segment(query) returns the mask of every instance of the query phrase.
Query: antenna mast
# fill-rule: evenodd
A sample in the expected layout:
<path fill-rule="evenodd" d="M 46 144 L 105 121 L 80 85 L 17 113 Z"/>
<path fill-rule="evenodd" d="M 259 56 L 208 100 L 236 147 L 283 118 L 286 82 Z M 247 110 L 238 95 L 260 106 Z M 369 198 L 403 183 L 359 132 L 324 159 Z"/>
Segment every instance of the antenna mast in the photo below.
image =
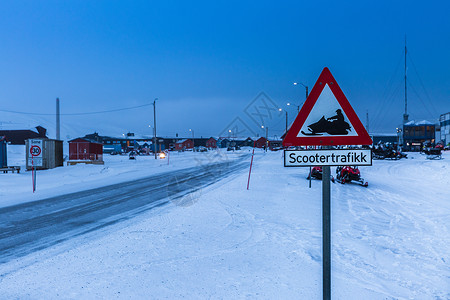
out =
<path fill-rule="evenodd" d="M 407 53 L 406 38 L 406 34 L 405 37 L 405 67 L 404 72 L 405 90 L 405 111 L 403 117 L 403 124 L 407 123 L 409 115 L 407 113 Z"/>

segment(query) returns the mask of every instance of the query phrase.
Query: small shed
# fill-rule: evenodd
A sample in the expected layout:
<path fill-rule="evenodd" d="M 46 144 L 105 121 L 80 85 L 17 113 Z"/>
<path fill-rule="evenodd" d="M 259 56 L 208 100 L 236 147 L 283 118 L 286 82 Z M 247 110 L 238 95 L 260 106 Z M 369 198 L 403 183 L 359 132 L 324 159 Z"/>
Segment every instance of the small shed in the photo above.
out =
<path fill-rule="evenodd" d="M 206 142 L 206 147 L 209 148 L 217 148 L 217 143 L 216 139 L 215 139 L 213 137 L 209 138 Z"/>
<path fill-rule="evenodd" d="M 104 164 L 103 159 L 103 144 L 88 139 L 82 138 L 77 138 L 69 141 L 69 158 L 68 165 L 72 165 L 78 163 Z"/>
<path fill-rule="evenodd" d="M 187 149 L 193 149 L 194 147 L 194 142 L 190 139 L 185 139 L 175 143 L 175 150 L 179 151 Z"/>
<path fill-rule="evenodd" d="M 0 136 L 0 168 L 8 167 L 7 166 L 7 146 L 6 137 L 4 136 Z"/>
<path fill-rule="evenodd" d="M 33 168 L 39 170 L 50 169 L 58 167 L 63 165 L 63 141 L 59 140 L 43 138 L 34 138 L 26 140 L 26 169 L 30 170 Z M 40 155 L 35 158 L 30 155 L 30 151 L 35 142 L 38 142 L 41 148 L 40 151 Z"/>

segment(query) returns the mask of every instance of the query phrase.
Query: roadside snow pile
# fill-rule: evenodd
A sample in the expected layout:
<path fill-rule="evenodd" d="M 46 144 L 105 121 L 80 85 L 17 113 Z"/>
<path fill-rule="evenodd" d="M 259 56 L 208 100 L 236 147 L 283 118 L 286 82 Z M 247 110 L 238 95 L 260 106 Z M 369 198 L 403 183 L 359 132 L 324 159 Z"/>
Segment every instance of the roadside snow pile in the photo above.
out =
<path fill-rule="evenodd" d="M 321 205 L 321 181 L 314 181 L 310 190 L 307 179 L 309 168 L 283 168 L 282 152 L 264 153 L 257 151 L 249 191 L 246 190 L 248 170 L 205 188 L 191 206 L 180 207 L 172 204 L 141 215 L 134 219 L 95 233 L 68 241 L 59 247 L 67 250 L 48 256 L 52 249 L 38 252 L 26 258 L 31 263 L 24 268 L 19 260 L 0 267 L 0 292 L 3 298 L 186 298 L 190 299 L 209 298 L 320 299 L 322 290 Z M 334 299 L 450 299 L 450 153 L 445 153 L 441 161 L 428 161 L 422 155 L 412 153 L 407 160 L 393 161 L 374 161 L 373 167 L 360 167 L 362 175 L 369 183 L 368 188 L 350 184 L 332 184 L 332 294 Z"/>

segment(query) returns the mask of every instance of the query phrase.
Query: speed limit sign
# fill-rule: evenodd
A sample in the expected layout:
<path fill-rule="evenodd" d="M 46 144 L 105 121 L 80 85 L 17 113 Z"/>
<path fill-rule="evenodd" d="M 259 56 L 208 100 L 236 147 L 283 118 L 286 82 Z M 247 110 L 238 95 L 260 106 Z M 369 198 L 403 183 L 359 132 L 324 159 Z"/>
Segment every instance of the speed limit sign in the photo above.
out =
<path fill-rule="evenodd" d="M 28 161 L 28 165 L 39 166 L 43 166 L 42 161 L 42 157 L 43 157 L 42 153 L 43 145 L 43 140 L 39 139 L 31 139 L 29 143 L 28 154 L 29 152 Z"/>
<path fill-rule="evenodd" d="M 41 153 L 41 148 L 39 146 L 35 145 L 34 145 L 30 147 L 30 152 L 31 156 L 35 157 L 40 155 Z"/>

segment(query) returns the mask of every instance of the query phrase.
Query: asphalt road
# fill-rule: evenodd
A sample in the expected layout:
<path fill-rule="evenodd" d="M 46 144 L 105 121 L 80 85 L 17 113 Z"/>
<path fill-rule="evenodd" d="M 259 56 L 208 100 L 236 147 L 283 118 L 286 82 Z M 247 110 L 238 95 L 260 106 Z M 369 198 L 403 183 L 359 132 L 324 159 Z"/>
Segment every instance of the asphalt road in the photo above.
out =
<path fill-rule="evenodd" d="M 0 208 L 0 264 L 26 255 L 62 242 L 74 237 L 79 236 L 130 218 L 153 208 L 164 205 L 171 201 L 178 205 L 189 205 L 195 202 L 195 196 L 201 189 L 249 166 L 241 159 L 236 161 L 228 161 L 181 170 L 171 173 L 165 173 L 127 182 L 59 196 L 23 204 Z"/>

